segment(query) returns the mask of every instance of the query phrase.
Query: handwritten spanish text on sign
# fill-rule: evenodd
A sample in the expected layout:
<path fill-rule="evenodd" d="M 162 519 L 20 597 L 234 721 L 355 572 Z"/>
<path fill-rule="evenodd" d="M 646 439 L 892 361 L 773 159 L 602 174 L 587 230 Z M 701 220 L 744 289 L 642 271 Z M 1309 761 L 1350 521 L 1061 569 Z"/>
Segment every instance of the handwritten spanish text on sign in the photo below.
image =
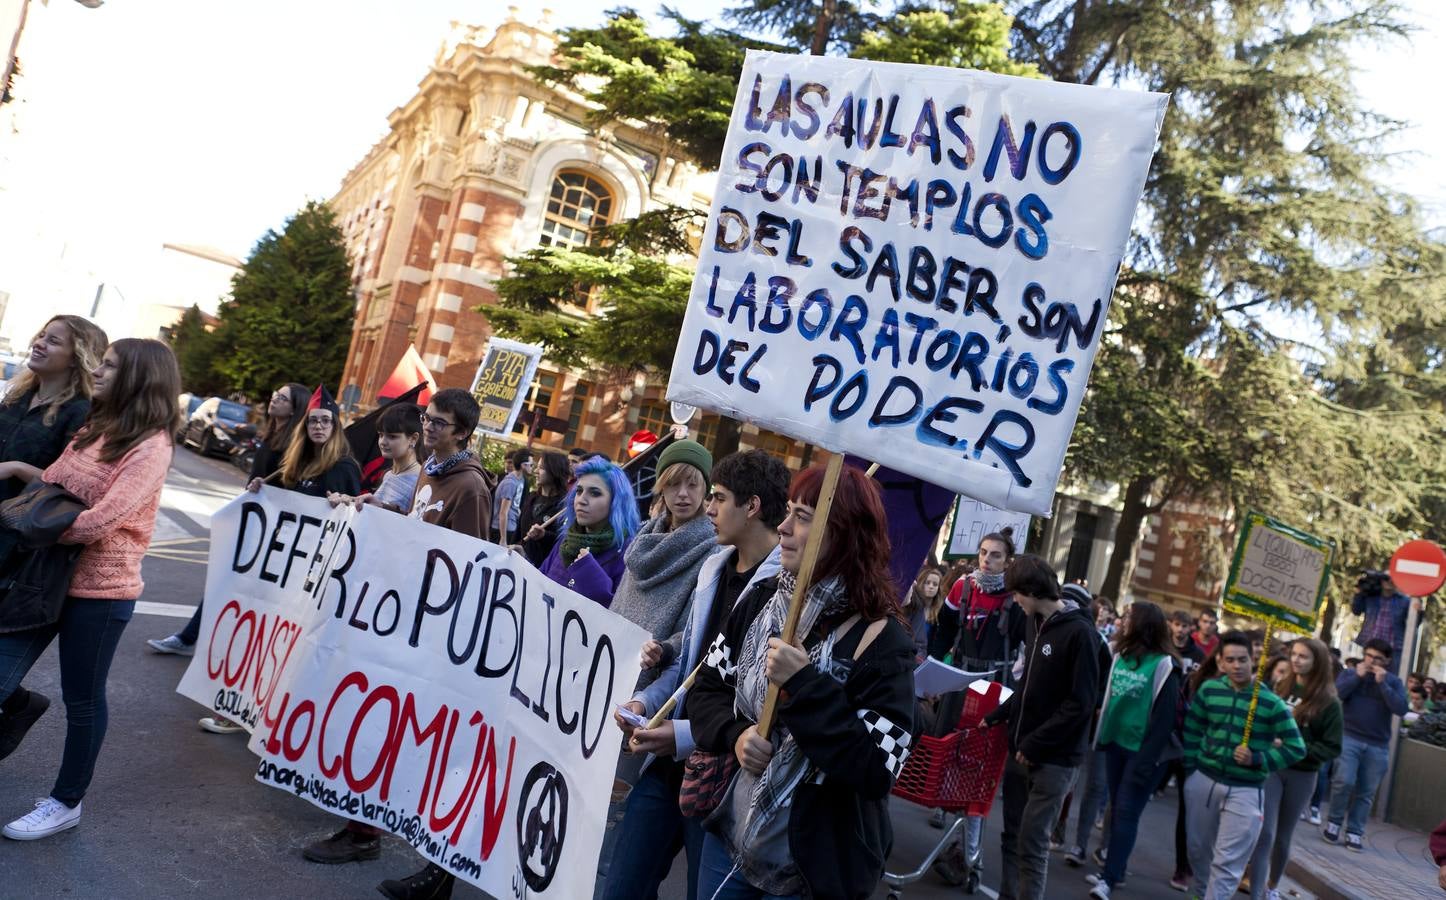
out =
<path fill-rule="evenodd" d="M 956 503 L 945 554 L 946 560 L 972 557 L 979 552 L 980 542 L 984 535 L 992 533 L 1003 533 L 1006 528 L 1011 529 L 1010 535 L 1015 548 L 1022 553 L 1028 539 L 1031 517 L 1027 514 L 1006 512 L 981 502 L 960 497 Z"/>
<path fill-rule="evenodd" d="M 645 631 L 545 578 L 522 557 L 494 545 L 375 508 L 331 510 L 324 501 L 270 487 L 229 504 L 214 517 L 202 632 L 179 692 L 247 724 L 251 749 L 261 757 L 256 778 L 345 817 L 377 825 L 406 839 L 417 852 L 495 896 L 577 897 L 591 895 L 619 746 L 609 712 L 631 694 Z"/>
<path fill-rule="evenodd" d="M 510 433 L 525 400 L 542 353 L 541 347 L 494 337 L 490 340 L 483 360 L 479 367 L 471 389 L 480 406 L 478 431 L 483 434 L 501 437 Z"/>
<path fill-rule="evenodd" d="M 1108 303 L 1166 104 L 1164 95 L 1112 90 L 951 69 L 749 51 L 741 80 L 684 326 L 673 363 L 668 398 L 725 413 L 832 450 L 853 452 L 1001 508 L 1046 515 L 1104 324 Z"/>
<path fill-rule="evenodd" d="M 1245 518 L 1225 592 L 1224 607 L 1243 614 L 1281 620 L 1305 629 L 1313 628 L 1320 603 L 1323 598 L 1333 550 L 1328 542 L 1260 514 L 1252 513 Z"/>

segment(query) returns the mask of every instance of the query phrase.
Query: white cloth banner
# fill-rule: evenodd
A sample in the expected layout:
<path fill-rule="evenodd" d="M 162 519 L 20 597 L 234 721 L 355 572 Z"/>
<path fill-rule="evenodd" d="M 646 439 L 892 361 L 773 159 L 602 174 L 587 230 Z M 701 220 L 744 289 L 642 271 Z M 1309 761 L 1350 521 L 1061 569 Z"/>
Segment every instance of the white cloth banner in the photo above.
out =
<path fill-rule="evenodd" d="M 740 83 L 692 292 L 672 369 L 668 399 L 718 411 L 829 449 L 852 452 L 1000 508 L 1046 516 L 1105 322 L 1108 304 L 1165 109 L 1167 96 L 932 67 L 749 51 Z"/>
<path fill-rule="evenodd" d="M 620 743 L 610 712 L 632 694 L 644 630 L 544 577 L 522 557 L 493 544 L 370 507 L 359 513 L 279 489 L 266 488 L 227 505 L 214 516 L 203 620 L 197 651 L 178 691 L 245 724 L 252 732 L 250 748 L 261 757 L 256 778 L 339 814 L 401 835 L 422 855 L 495 896 L 590 897 Z"/>
<path fill-rule="evenodd" d="M 952 559 L 972 557 L 978 553 L 982 536 L 992 533 L 1003 533 L 1006 528 L 1012 529 L 1011 536 L 1015 548 L 1022 552 L 1028 539 L 1031 518 L 1028 514 L 1007 512 L 976 500 L 959 497 L 956 502 L 945 558 Z"/>

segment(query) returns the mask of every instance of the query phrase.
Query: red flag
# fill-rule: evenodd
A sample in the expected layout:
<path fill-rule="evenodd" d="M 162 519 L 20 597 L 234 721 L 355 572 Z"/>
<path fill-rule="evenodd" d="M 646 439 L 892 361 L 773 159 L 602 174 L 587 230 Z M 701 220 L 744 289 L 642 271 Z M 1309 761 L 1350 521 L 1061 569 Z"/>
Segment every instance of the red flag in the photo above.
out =
<path fill-rule="evenodd" d="M 379 404 L 402 397 L 418 384 L 424 385 L 422 391 L 413 402 L 425 407 L 429 401 L 431 396 L 437 389 L 436 382 L 413 345 L 409 345 L 390 376 L 379 390 L 378 395 Z"/>

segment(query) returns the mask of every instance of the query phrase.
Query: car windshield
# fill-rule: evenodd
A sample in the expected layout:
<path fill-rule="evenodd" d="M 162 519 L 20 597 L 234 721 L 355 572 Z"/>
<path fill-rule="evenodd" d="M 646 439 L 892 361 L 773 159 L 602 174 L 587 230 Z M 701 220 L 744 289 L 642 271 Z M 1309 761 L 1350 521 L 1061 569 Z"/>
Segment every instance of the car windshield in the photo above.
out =
<path fill-rule="evenodd" d="M 243 424 L 248 420 L 248 407 L 238 403 L 222 400 L 216 412 L 218 419 L 234 425 Z"/>

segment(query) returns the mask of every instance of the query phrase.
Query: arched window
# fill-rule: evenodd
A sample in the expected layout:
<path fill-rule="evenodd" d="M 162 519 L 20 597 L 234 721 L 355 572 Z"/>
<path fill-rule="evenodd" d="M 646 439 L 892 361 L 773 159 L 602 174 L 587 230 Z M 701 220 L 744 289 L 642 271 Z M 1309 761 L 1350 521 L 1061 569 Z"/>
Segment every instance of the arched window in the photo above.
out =
<path fill-rule="evenodd" d="M 613 194 L 602 182 L 584 172 L 576 170 L 564 170 L 557 175 L 552 184 L 544 218 L 540 243 L 544 246 L 581 246 L 591 243 L 595 238 L 598 230 L 612 221 L 614 202 Z"/>

